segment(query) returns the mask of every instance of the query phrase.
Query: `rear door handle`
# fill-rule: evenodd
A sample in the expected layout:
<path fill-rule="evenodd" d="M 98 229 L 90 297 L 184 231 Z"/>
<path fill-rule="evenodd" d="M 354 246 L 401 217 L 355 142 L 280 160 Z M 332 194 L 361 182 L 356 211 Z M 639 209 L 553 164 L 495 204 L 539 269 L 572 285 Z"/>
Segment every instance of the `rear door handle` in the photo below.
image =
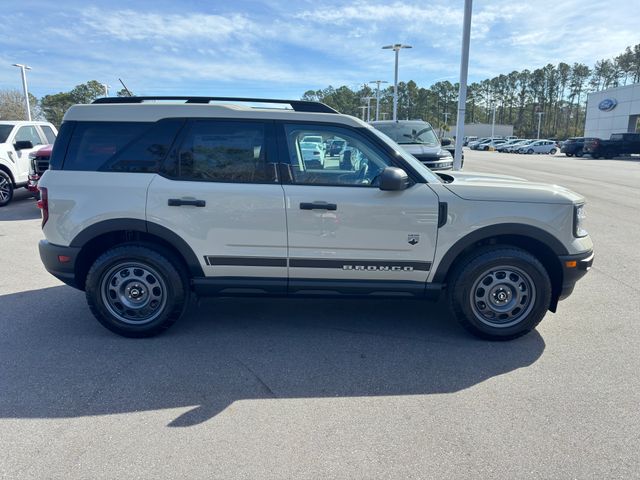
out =
<path fill-rule="evenodd" d="M 300 202 L 300 209 L 305 210 L 328 210 L 333 211 L 337 210 L 337 204 L 324 202 Z"/>
<path fill-rule="evenodd" d="M 206 203 L 205 200 L 193 199 L 178 199 L 172 198 L 174 199 L 168 199 L 168 206 L 188 206 L 205 207 Z"/>

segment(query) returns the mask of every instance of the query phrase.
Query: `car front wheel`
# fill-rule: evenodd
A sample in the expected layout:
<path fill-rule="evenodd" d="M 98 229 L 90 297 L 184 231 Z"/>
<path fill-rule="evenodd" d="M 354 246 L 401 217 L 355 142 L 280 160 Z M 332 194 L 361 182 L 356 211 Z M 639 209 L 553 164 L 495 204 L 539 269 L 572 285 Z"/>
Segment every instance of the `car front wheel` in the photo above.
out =
<path fill-rule="evenodd" d="M 552 155 L 555 155 L 557 153 L 557 149 L 553 148 L 554 149 L 551 149 L 549 153 Z"/>
<path fill-rule="evenodd" d="M 529 154 L 533 154 L 534 152 L 534 150 L 532 149 L 528 149 L 526 153 Z"/>
<path fill-rule="evenodd" d="M 8 205 L 11 201 L 13 197 L 14 188 L 11 179 L 5 172 L 0 170 L 0 207 Z"/>
<path fill-rule="evenodd" d="M 480 337 L 492 340 L 509 340 L 524 335 L 536 327 L 548 310 L 551 299 L 551 284 L 547 271 L 539 261 L 526 251 L 517 248 L 496 246 L 486 248 L 466 258 L 454 271 L 448 286 L 448 294 L 450 307 L 454 316 L 467 330 Z"/>
<path fill-rule="evenodd" d="M 146 337 L 158 334 L 170 327 L 182 314 L 186 306 L 189 296 L 187 275 L 180 263 L 168 252 L 144 246 L 132 245 L 122 245 L 109 250 L 99 257 L 91 267 L 87 276 L 85 289 L 87 301 L 92 312 L 96 318 L 103 326 L 120 335 L 128 337 Z"/>

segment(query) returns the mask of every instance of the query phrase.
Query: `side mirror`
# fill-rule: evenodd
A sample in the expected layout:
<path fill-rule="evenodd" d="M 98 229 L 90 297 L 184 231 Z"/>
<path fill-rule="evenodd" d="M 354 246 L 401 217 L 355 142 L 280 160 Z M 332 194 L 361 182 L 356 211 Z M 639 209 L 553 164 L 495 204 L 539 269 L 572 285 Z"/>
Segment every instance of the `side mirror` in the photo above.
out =
<path fill-rule="evenodd" d="M 14 149 L 17 151 L 25 149 L 29 149 L 33 148 L 33 145 L 31 141 L 16 141 L 14 145 Z"/>
<path fill-rule="evenodd" d="M 409 179 L 407 173 L 402 169 L 395 167 L 386 167 L 379 176 L 379 189 L 385 191 L 398 191 L 406 189 L 409 183 Z"/>
<path fill-rule="evenodd" d="M 447 146 L 452 144 L 450 143 L 452 143 L 450 138 L 445 138 L 441 139 L 441 146 Z"/>

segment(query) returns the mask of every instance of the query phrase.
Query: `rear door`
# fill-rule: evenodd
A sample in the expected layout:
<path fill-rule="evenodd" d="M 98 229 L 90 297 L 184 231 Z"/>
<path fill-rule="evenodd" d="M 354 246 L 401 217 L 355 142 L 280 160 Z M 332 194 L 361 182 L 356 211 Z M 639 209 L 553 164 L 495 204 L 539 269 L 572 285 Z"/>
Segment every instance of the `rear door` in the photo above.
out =
<path fill-rule="evenodd" d="M 225 288 L 235 285 L 244 290 L 254 288 L 259 292 L 263 287 L 273 293 L 286 292 L 287 266 L 287 248 L 284 191 L 277 178 L 275 165 L 271 160 L 276 157 L 272 122 L 207 119 L 196 119 L 188 122 L 168 157 L 161 174 L 154 178 L 148 190 L 147 205 L 147 219 L 151 228 L 158 225 L 181 237 L 195 253 L 211 288 Z"/>
<path fill-rule="evenodd" d="M 358 130 L 345 127 L 308 124 L 286 124 L 280 130 L 281 156 L 290 168 L 290 183 L 284 183 L 288 229 L 289 257 L 289 292 L 294 293 L 338 292 L 343 293 L 403 292 L 422 296 L 435 251 L 438 217 L 438 198 L 426 183 L 416 183 L 403 191 L 382 191 L 377 187 L 376 179 L 385 167 L 394 165 L 394 161 L 387 152 Z M 303 138 L 311 135 L 323 137 L 323 141 L 344 141 L 346 146 L 342 152 L 326 157 L 324 165 L 305 161 L 299 146 Z"/>

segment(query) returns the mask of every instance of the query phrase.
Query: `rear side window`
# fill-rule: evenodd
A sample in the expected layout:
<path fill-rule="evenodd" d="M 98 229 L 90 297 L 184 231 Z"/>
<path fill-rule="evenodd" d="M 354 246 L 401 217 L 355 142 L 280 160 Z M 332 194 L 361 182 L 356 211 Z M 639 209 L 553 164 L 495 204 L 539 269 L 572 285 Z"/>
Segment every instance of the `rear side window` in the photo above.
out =
<path fill-rule="evenodd" d="M 260 122 L 241 122 L 213 120 L 195 120 L 191 122 L 182 143 L 169 163 L 165 172 L 168 176 L 182 180 L 239 183 L 258 183 L 273 182 L 273 175 L 268 172 L 266 155 L 265 126 Z"/>
<path fill-rule="evenodd" d="M 42 130 L 45 135 L 48 144 L 54 144 L 55 140 L 56 140 L 56 136 L 53 130 L 50 126 L 45 125 L 41 125 Z"/>
<path fill-rule="evenodd" d="M 167 119 L 155 123 L 143 122 L 77 122 L 70 140 L 62 169 L 80 171 L 99 171 L 152 173 L 157 172 L 161 163 L 169 150 L 180 127 L 184 121 L 180 119 Z"/>

